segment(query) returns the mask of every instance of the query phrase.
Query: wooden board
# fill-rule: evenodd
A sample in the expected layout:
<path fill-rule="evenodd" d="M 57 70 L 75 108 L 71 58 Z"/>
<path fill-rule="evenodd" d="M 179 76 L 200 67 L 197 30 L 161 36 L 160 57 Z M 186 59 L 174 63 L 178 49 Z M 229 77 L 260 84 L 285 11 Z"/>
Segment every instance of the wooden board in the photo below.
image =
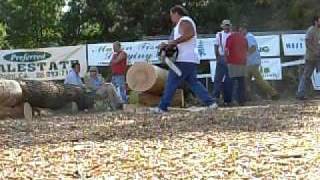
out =
<path fill-rule="evenodd" d="M 24 104 L 24 116 L 27 121 L 31 121 L 33 118 L 33 111 L 31 105 L 27 102 L 25 103 Z"/>

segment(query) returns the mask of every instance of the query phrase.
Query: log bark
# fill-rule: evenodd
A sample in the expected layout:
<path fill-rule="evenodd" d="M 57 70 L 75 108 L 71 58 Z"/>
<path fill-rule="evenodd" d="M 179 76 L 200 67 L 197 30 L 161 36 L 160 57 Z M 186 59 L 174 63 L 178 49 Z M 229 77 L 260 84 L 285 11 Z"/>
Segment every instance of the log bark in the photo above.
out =
<path fill-rule="evenodd" d="M 133 90 L 138 92 L 142 92 L 154 95 L 161 95 L 165 87 L 165 83 L 167 79 L 168 73 L 168 71 L 157 66 L 146 63 L 136 63 L 132 66 L 131 66 L 127 73 L 126 77 L 129 88 Z"/>
<path fill-rule="evenodd" d="M 43 82 L 45 81 L 24 81 L 20 83 L 23 94 L 23 101 L 30 103 L 31 107 L 47 108 L 54 109 L 58 109 L 62 107 L 68 103 L 73 101 L 76 102 L 80 110 L 94 106 L 93 105 L 93 100 L 94 98 L 85 93 L 84 89 L 76 86 L 59 84 L 51 81 Z"/>

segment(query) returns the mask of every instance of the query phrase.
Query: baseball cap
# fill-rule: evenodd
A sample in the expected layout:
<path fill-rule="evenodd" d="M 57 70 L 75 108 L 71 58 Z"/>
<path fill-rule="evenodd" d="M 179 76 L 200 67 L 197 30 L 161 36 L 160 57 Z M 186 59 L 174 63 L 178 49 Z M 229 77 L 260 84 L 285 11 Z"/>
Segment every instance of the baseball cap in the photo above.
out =
<path fill-rule="evenodd" d="M 222 28 L 228 25 L 231 26 L 232 26 L 231 21 L 229 19 L 225 19 L 224 21 L 223 19 L 221 26 Z"/>
<path fill-rule="evenodd" d="M 91 67 L 90 67 L 89 71 L 92 72 L 97 72 L 98 71 L 97 67 L 93 66 Z"/>

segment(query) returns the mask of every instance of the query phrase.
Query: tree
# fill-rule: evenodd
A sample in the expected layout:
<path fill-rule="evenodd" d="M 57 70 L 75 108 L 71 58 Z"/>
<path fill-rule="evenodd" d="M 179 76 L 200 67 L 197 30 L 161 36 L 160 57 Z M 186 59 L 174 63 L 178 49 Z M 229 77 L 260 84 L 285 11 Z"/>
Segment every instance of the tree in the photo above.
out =
<path fill-rule="evenodd" d="M 0 16 L 1 18 L 7 26 L 8 41 L 13 47 L 18 48 L 24 48 L 43 47 L 50 46 L 53 44 L 57 45 L 59 43 L 60 37 L 59 27 L 57 26 L 57 22 L 59 22 L 61 15 L 61 11 L 64 4 L 64 0 L 2 0 L 0 3 Z"/>
<path fill-rule="evenodd" d="M 7 36 L 6 32 L 6 28 L 1 22 L 0 24 L 0 49 L 2 49 L 8 47 L 8 43 L 6 39 Z"/>

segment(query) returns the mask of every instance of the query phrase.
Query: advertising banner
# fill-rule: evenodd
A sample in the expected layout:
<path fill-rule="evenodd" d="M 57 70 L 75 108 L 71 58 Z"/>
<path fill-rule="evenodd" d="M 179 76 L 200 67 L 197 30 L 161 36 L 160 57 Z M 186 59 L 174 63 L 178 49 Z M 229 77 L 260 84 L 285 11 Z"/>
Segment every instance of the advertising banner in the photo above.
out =
<path fill-rule="evenodd" d="M 281 80 L 282 78 L 282 70 L 280 58 L 263 58 L 261 61 L 260 71 L 264 80 Z M 210 61 L 210 69 L 212 81 L 213 83 L 214 79 L 216 68 L 216 61 Z"/>
<path fill-rule="evenodd" d="M 80 77 L 84 75 L 87 69 L 86 56 L 86 49 L 85 45 L 80 45 L 78 46 L 72 46 L 51 48 L 31 49 L 5 50 L 0 50 L 0 78 L 11 79 L 39 80 L 63 80 L 71 68 L 71 64 L 75 62 L 79 62 L 81 66 Z"/>
<path fill-rule="evenodd" d="M 158 50 L 158 47 L 161 42 L 166 42 L 166 40 L 157 40 L 155 41 L 149 41 L 129 42 L 125 42 L 121 43 L 123 49 L 128 55 L 128 63 L 131 64 L 138 62 L 144 61 L 153 64 L 159 64 L 160 62 L 159 58 L 157 54 Z M 112 43 L 106 43 L 102 44 L 88 44 L 88 66 L 109 66 L 112 56 L 113 52 Z M 205 59 L 215 59 L 214 48 L 214 38 L 206 38 L 204 39 L 198 39 L 198 51 L 200 59 L 204 60 Z"/>
<path fill-rule="evenodd" d="M 284 54 L 286 56 L 304 56 L 306 51 L 305 40 L 305 34 L 284 34 L 283 36 L 282 34 L 282 38 Z"/>
<path fill-rule="evenodd" d="M 256 39 L 258 44 L 259 50 L 261 57 L 275 57 L 280 56 L 280 39 L 279 35 L 269 35 L 265 36 L 256 36 Z"/>
<path fill-rule="evenodd" d="M 158 50 L 158 47 L 161 42 L 166 42 L 166 40 L 156 40 L 154 41 L 125 42 L 121 43 L 123 49 L 128 55 L 128 63 L 132 64 L 135 62 L 139 62 L 143 61 L 148 62 L 154 64 L 159 64 L 160 62 L 159 58 L 157 54 Z M 109 66 L 112 56 L 113 52 L 112 43 L 104 43 L 100 44 L 88 44 L 88 66 Z M 265 57 L 280 56 L 280 39 L 278 35 L 271 35 L 269 36 L 257 36 L 257 40 L 259 47 L 259 51 L 261 52 L 261 56 Z M 214 46 L 215 38 L 199 38 L 197 41 L 199 58 L 202 60 L 211 60 L 215 59 Z"/>

